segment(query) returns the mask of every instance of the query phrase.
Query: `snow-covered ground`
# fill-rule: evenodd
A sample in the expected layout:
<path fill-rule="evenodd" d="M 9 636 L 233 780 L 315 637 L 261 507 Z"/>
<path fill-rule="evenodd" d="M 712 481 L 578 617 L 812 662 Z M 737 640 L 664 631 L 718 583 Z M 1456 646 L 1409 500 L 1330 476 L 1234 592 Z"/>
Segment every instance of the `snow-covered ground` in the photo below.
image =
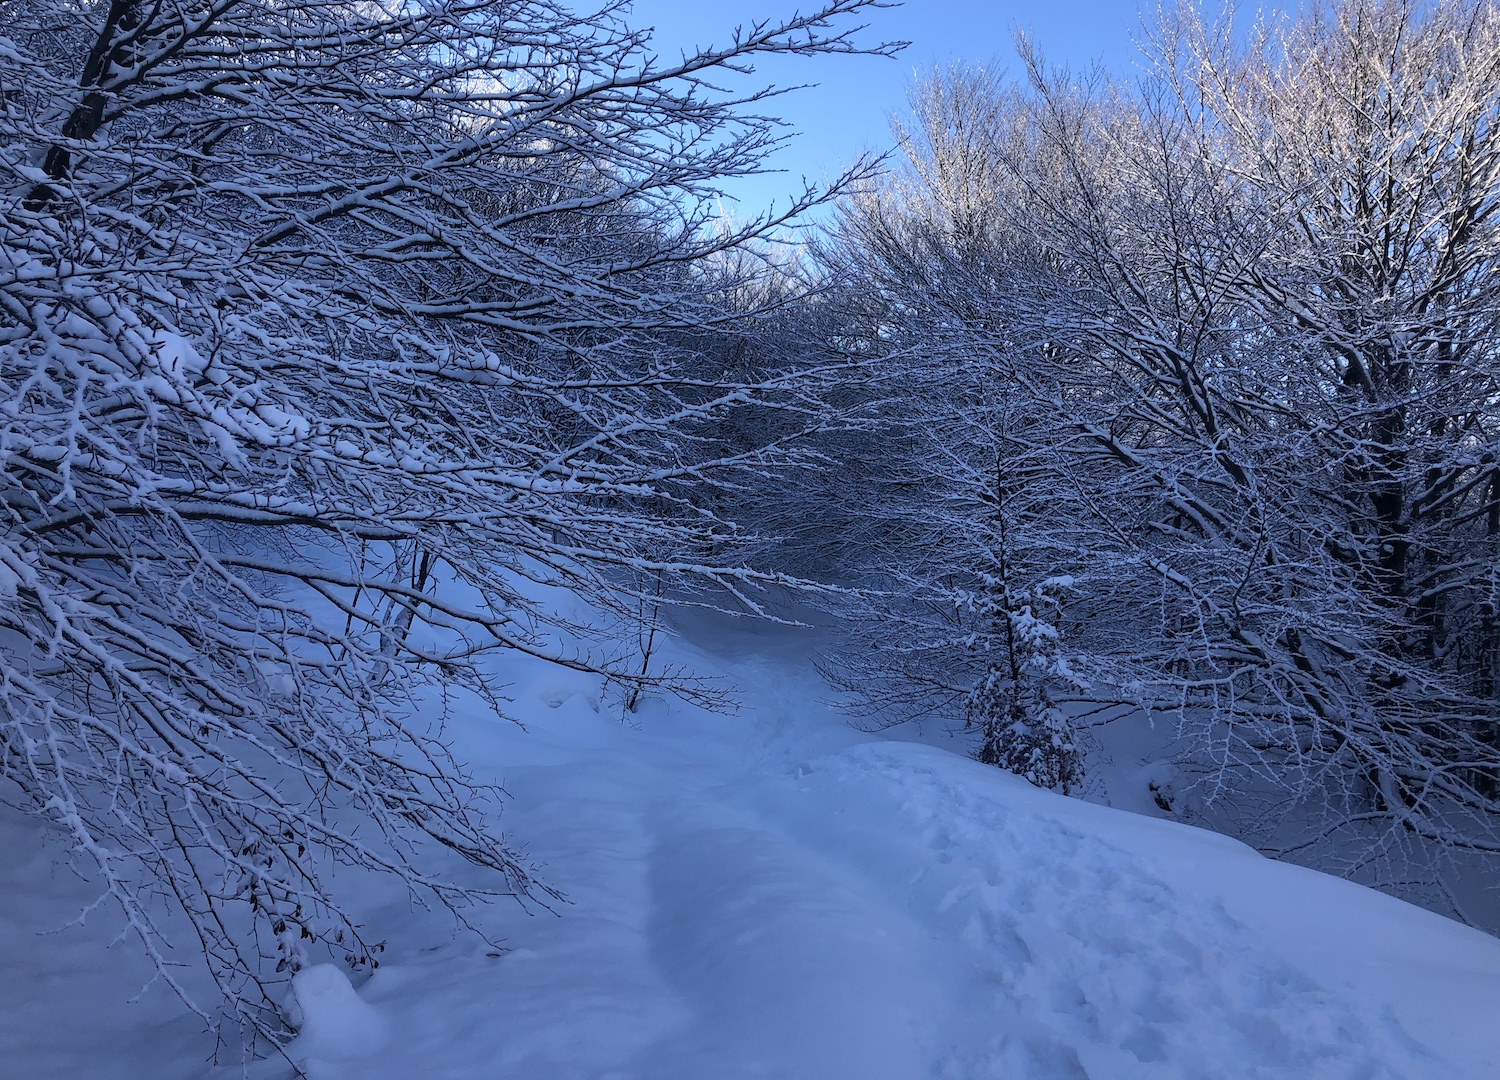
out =
<path fill-rule="evenodd" d="M 529 731 L 473 711 L 456 716 L 452 734 L 475 773 L 501 781 L 513 797 L 502 820 L 568 898 L 551 912 L 496 905 L 476 920 L 506 942 L 502 954 L 378 883 L 350 882 L 369 927 L 389 941 L 384 966 L 355 989 L 330 965 L 297 976 L 305 1028 L 290 1050 L 313 1080 L 583 1080 L 734 1080 L 753 1077 L 819 1080 L 1168 1080 L 1418 1078 L 1478 1080 L 1500 1077 L 1500 941 L 1394 899 L 1291 865 L 1277 864 L 1215 834 L 1041 792 L 942 746 L 859 734 L 822 703 L 805 631 L 700 618 L 671 649 L 676 659 L 735 683 L 742 710 L 713 716 L 673 700 L 649 699 L 623 724 L 617 702 L 587 677 L 518 666 L 511 696 Z M 0 971 L 0 1075 L 138 1080 L 241 1075 L 205 1064 L 210 1046 L 175 1002 L 156 986 L 132 1004 L 144 972 L 127 941 L 103 951 L 113 933 L 107 911 L 53 934 L 90 896 L 25 823 L 0 820 Z M 251 1067 L 259 1080 L 289 1076 L 284 1061 Z"/>

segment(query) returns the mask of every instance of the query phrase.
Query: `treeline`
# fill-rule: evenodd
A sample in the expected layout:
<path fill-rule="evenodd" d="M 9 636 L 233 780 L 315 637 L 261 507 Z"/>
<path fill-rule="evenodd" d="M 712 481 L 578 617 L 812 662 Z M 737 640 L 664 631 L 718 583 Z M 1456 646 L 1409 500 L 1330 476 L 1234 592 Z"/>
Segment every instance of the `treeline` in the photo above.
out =
<path fill-rule="evenodd" d="M 1023 39 L 1016 77 L 970 67 L 937 71 L 915 88 L 896 171 L 846 206 L 823 250 L 839 347 L 881 359 L 861 403 L 880 438 L 841 443 L 834 523 L 860 540 L 849 569 L 890 598 L 832 670 L 871 718 L 965 717 L 980 757 L 1061 789 L 1081 784 L 1095 724 L 1169 722 L 1183 787 L 1206 819 L 1275 852 L 1389 886 L 1491 926 L 1500 925 L 1493 894 L 1454 891 L 1455 881 L 1491 884 L 1500 842 L 1500 489 L 1500 15 L 1491 3 L 1352 0 L 1264 18 L 1244 33 L 1181 8 L 1150 24 L 1139 75 L 1056 71 Z"/>

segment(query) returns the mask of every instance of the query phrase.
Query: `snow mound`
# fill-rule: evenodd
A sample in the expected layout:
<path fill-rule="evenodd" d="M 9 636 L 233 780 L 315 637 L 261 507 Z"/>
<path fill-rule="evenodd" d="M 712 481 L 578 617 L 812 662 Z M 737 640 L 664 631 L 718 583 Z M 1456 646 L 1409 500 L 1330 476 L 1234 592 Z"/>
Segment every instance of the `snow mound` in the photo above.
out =
<path fill-rule="evenodd" d="M 297 1037 L 288 1049 L 288 1056 L 301 1064 L 318 1061 L 338 1061 L 366 1057 L 379 1052 L 385 1041 L 385 1030 L 378 1011 L 360 998 L 344 972 L 335 964 L 318 964 L 301 969 L 292 979 L 292 999 L 288 1011 L 298 1030 Z"/>

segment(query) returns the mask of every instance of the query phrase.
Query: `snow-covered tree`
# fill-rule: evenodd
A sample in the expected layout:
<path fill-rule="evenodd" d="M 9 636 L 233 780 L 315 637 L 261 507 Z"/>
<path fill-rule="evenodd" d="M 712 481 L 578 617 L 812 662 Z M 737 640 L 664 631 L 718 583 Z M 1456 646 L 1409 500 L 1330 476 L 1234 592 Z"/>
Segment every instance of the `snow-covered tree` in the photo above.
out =
<path fill-rule="evenodd" d="M 1147 49 L 1153 70 L 1135 86 L 1050 70 L 1024 42 L 1022 85 L 977 72 L 940 73 L 919 90 L 905 173 L 849 209 L 836 259 L 892 364 L 890 414 L 920 414 L 933 386 L 966 366 L 986 371 L 985 401 L 1008 403 L 993 431 L 1005 474 L 1048 509 L 1014 539 L 1039 576 L 1073 576 L 1061 636 L 1084 657 L 1095 697 L 1174 712 L 1197 747 L 1195 762 L 1226 813 L 1270 848 L 1353 872 L 1405 881 L 1440 857 L 1500 856 L 1500 712 L 1493 675 L 1500 545 L 1500 228 L 1500 11 L 1484 0 L 1419 4 L 1349 0 L 1263 21 L 1246 38 L 1185 8 L 1164 14 Z M 948 461 L 971 452 L 971 429 L 952 423 L 908 473 L 946 498 L 978 500 L 990 484 L 981 470 L 955 474 Z M 983 569 L 955 546 L 908 548 L 903 557 L 933 578 Z M 912 488 L 915 498 L 880 510 L 887 518 L 926 513 L 935 491 Z M 991 528 L 978 510 L 967 518 L 969 537 Z"/>
<path fill-rule="evenodd" d="M 774 229 L 782 214 L 729 230 L 706 227 L 719 179 L 754 171 L 780 137 L 759 93 L 737 98 L 713 87 L 715 72 L 746 70 L 759 55 L 854 52 L 852 16 L 873 0 L 831 0 L 805 15 L 744 27 L 726 47 L 659 59 L 620 3 L 583 17 L 549 0 L 76 0 L 2 0 L 0 4 L 0 459 L 0 726 L 4 795 L 58 826 L 174 986 L 180 986 L 154 913 L 162 895 L 185 916 L 239 1022 L 276 1039 L 282 1027 L 263 996 L 267 978 L 326 946 L 363 965 L 372 952 L 325 883 L 328 858 L 395 875 L 450 907 L 484 895 L 546 892 L 486 820 L 495 807 L 447 755 L 422 686 L 465 687 L 498 703 L 480 660 L 495 650 L 520 652 L 639 687 L 664 675 L 592 645 L 550 612 L 541 587 L 562 584 L 606 611 L 632 581 L 741 589 L 766 578 L 736 561 L 732 530 L 698 498 L 717 476 L 762 466 L 775 447 L 724 449 L 716 428 L 729 411 L 796 399 L 796 376 L 737 377 L 702 346 L 747 284 L 720 255 Z M 416 854 L 429 840 L 495 872 L 487 886 L 439 875 Z"/>
<path fill-rule="evenodd" d="M 995 163 L 987 159 L 1001 89 L 979 71 L 928 86 L 914 100 L 915 130 L 896 129 L 908 166 L 847 205 L 834 240 L 820 248 L 821 263 L 834 284 L 818 306 L 830 347 L 864 360 L 837 402 L 849 423 L 825 447 L 839 466 L 811 477 L 819 504 L 803 511 L 827 531 L 854 538 L 831 571 L 861 588 L 842 599 L 852 639 L 823 666 L 861 722 L 886 725 L 912 720 L 961 721 L 976 759 L 1017 772 L 1043 787 L 1076 790 L 1083 776 L 1082 751 L 1068 709 L 1087 683 L 1077 670 L 1089 661 L 1064 644 L 1061 609 L 1073 581 L 1062 571 L 1067 553 L 1051 548 L 1058 520 L 1073 511 L 1028 458 L 1027 433 L 1044 438 L 979 336 L 992 324 L 986 220 L 994 208 Z"/>

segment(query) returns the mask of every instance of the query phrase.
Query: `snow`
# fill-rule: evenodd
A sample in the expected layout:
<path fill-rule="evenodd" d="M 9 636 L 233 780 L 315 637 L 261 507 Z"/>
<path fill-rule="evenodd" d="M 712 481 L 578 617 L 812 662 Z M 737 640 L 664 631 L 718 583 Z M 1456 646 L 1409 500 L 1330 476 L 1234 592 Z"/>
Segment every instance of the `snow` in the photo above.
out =
<path fill-rule="evenodd" d="M 324 963 L 309 966 L 297 972 L 292 981 L 293 1007 L 288 1010 L 298 1030 L 297 1037 L 287 1054 L 310 1074 L 324 1071 L 323 1060 L 343 1061 L 365 1057 L 380 1052 L 385 1042 L 385 1030 L 380 1010 L 363 1000 L 355 991 L 343 969 L 334 964 Z"/>
<path fill-rule="evenodd" d="M 1199 829 L 1053 795 L 961 756 L 955 743 L 862 735 L 820 701 L 826 692 L 806 659 L 817 639 L 812 631 L 698 617 L 665 659 L 733 682 L 742 710 L 725 716 L 650 696 L 622 720 L 618 696 L 589 677 L 516 662 L 510 696 L 527 730 L 470 708 L 451 730 L 461 757 L 512 794 L 502 820 L 567 897 L 550 910 L 499 905 L 472 913 L 480 929 L 506 939 L 499 950 L 377 881 L 346 880 L 372 935 L 388 942 L 381 968 L 362 982 L 325 963 L 302 970 L 293 987 L 302 1027 L 287 1053 L 312 1079 L 736 1080 L 755 1077 L 819 1080 L 1090 1080 L 1482 1078 L 1500 1076 L 1500 941 L 1371 890 L 1261 857 L 1241 844 Z M 7 961 L 0 983 L 0 1058 L 15 1077 L 240 1077 L 240 1068 L 211 1068 L 196 1020 L 155 986 L 132 1005 L 143 971 L 102 910 L 80 927 L 62 926 L 91 895 L 14 819 L 4 820 L 0 934 Z M 250 1077 L 279 1080 L 292 1072 L 285 1060 L 256 1063 Z"/>

